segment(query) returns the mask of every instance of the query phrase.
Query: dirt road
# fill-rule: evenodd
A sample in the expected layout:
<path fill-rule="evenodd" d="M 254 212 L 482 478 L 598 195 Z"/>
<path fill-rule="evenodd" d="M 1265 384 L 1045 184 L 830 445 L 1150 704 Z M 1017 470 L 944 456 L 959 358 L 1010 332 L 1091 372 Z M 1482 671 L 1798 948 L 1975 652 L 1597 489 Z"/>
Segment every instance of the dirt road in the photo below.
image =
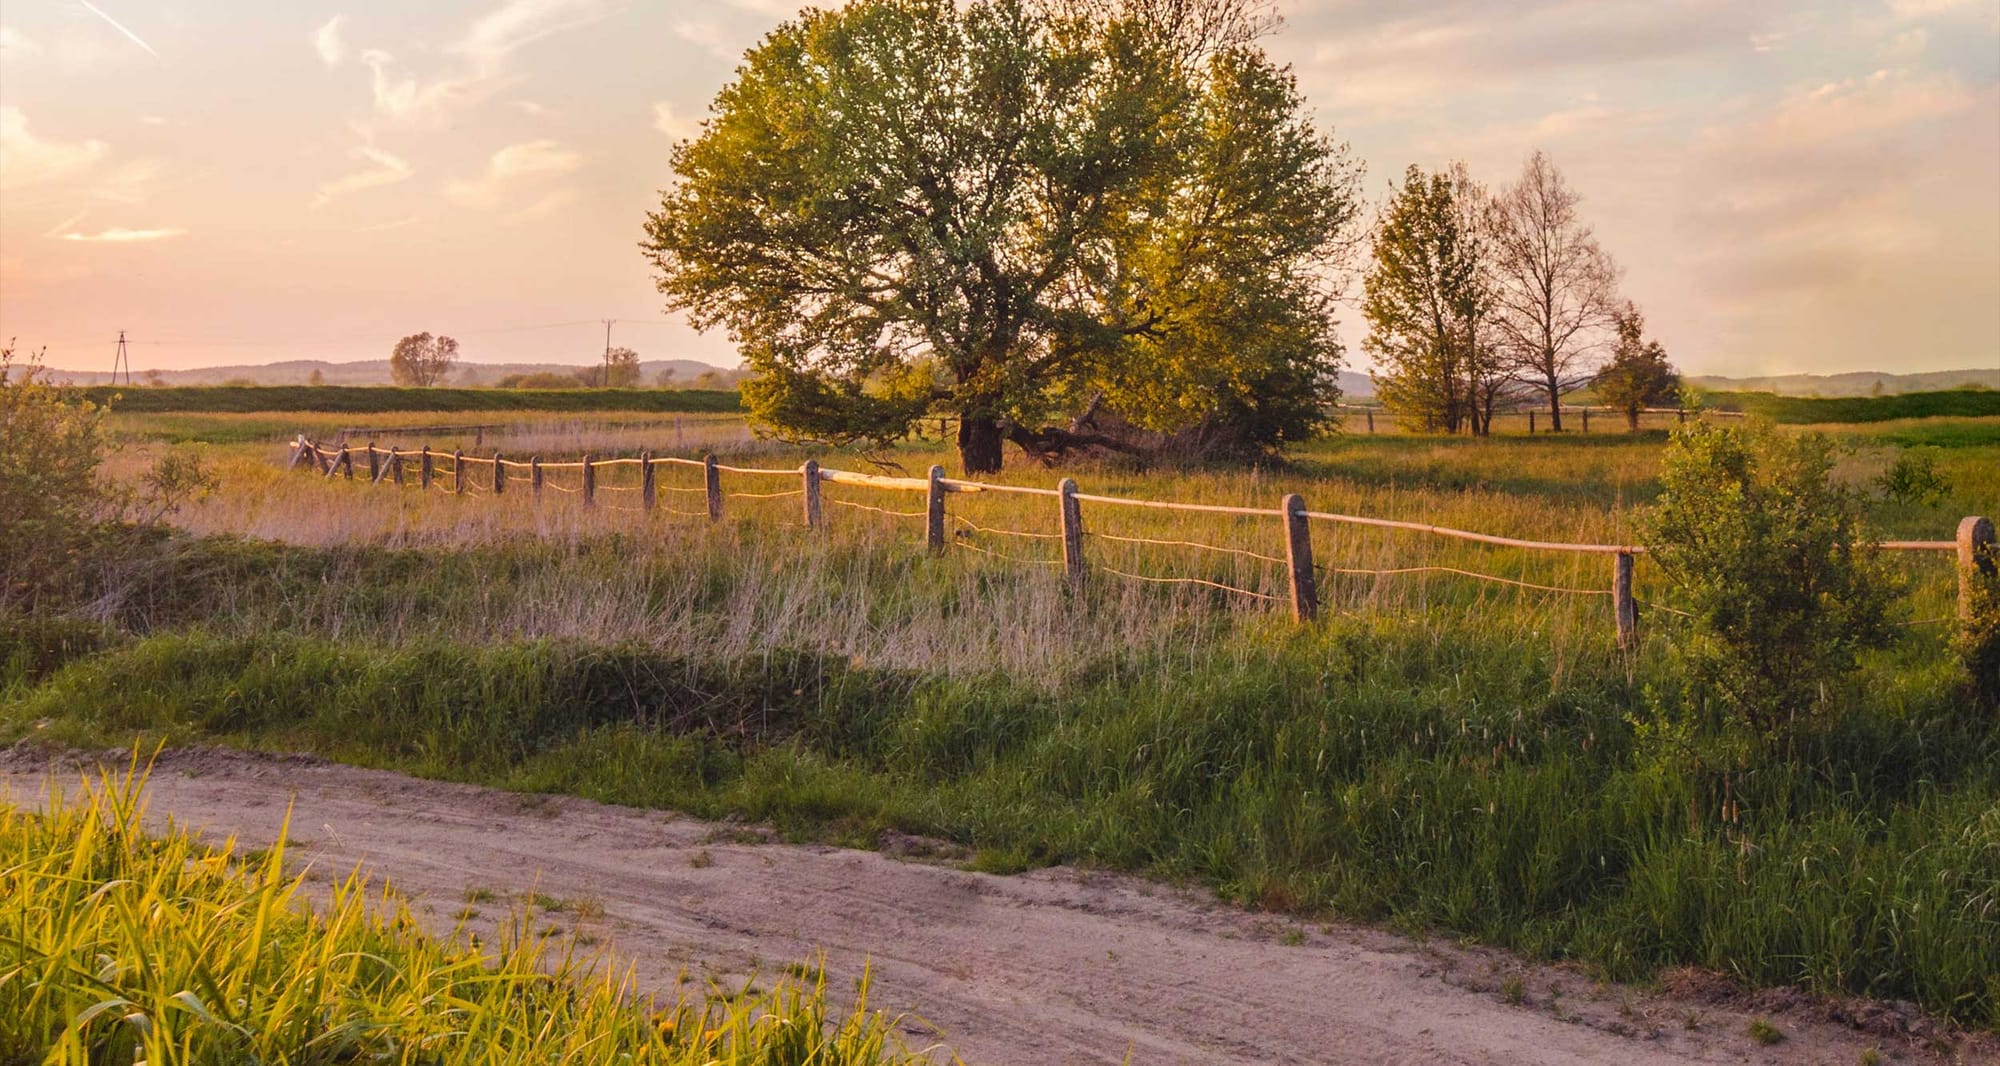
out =
<path fill-rule="evenodd" d="M 290 802 L 296 853 L 320 878 L 344 875 L 357 864 L 398 886 L 438 930 L 450 929 L 470 894 L 489 923 L 530 892 L 586 904 L 551 919 L 576 924 L 638 964 L 642 979 L 667 988 L 684 968 L 699 978 L 775 977 L 783 966 L 822 952 L 840 992 L 871 963 L 875 1005 L 920 1014 L 936 1031 L 911 1023 L 911 1044 L 947 1043 L 970 1063 L 1617 1063 L 1622 1066 L 1698 1063 L 1853 1063 L 1873 1044 L 1909 1056 L 1914 1045 L 1832 1024 L 1817 1009 L 1771 1016 L 1790 1039 L 1766 1049 L 1747 1036 L 1748 1012 L 1597 984 L 1571 971 L 1524 965 L 1504 953 L 1423 944 L 1368 928 L 1295 924 L 1226 907 L 1197 895 L 1129 878 L 1056 869 L 1005 878 L 865 851 L 753 842 L 756 833 L 664 813 L 448 784 L 300 759 L 203 750 L 166 753 L 151 778 L 151 814 L 256 847 L 272 841 Z M 45 795 L 48 756 L 0 752 L 0 792 L 28 805 Z M 73 762 L 54 767 L 73 781 Z"/>

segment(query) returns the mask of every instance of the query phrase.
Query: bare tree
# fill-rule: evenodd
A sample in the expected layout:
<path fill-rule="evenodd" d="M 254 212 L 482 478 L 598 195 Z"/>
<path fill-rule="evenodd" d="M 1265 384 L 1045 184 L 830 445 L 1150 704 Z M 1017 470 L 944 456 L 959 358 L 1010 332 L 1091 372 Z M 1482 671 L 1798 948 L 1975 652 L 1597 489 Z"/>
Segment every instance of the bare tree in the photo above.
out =
<path fill-rule="evenodd" d="M 398 385 L 426 387 L 441 383 L 457 360 L 458 344 L 455 339 L 441 335 L 434 337 L 427 332 L 405 337 L 397 343 L 391 357 L 391 379 Z"/>
<path fill-rule="evenodd" d="M 1560 432 L 1562 395 L 1589 382 L 1606 345 L 1616 306 L 1617 268 L 1578 216 L 1579 198 L 1545 154 L 1538 150 L 1526 162 L 1520 180 L 1496 198 L 1493 258 L 1497 306 L 1494 320 L 1517 378 L 1547 398 L 1552 429 Z"/>

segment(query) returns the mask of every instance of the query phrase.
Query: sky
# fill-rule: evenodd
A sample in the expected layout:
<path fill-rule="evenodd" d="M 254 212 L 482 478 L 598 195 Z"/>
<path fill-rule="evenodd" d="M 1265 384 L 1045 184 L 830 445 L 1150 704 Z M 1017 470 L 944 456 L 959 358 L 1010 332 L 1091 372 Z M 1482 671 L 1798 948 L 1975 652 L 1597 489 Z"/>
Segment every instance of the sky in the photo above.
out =
<path fill-rule="evenodd" d="M 64 369 L 108 369 L 122 329 L 137 371 L 308 358 L 383 359 L 397 337 L 422 330 L 453 334 L 471 361 L 591 362 L 604 346 L 604 328 L 643 356 L 737 363 L 726 335 L 699 335 L 663 311 L 639 243 L 643 218 L 670 180 L 670 144 L 692 133 L 743 52 L 796 9 L 788 0 L 333 0 L 9 0 L 0 11 L 0 333 Z M 1583 214 L 1623 269 L 1622 288 L 1683 370 L 1717 375 L 2000 367 L 2000 0 L 1405 0 L 1279 1 L 1285 21 L 1264 47 L 1294 68 L 1317 122 L 1367 164 L 1367 195 L 1378 201 L 1407 166 L 1465 162 L 1484 184 L 1506 185 L 1532 150 L 1545 149 L 1584 198 Z M 1351 306 L 1342 325 L 1353 365 L 1365 369 Z"/>

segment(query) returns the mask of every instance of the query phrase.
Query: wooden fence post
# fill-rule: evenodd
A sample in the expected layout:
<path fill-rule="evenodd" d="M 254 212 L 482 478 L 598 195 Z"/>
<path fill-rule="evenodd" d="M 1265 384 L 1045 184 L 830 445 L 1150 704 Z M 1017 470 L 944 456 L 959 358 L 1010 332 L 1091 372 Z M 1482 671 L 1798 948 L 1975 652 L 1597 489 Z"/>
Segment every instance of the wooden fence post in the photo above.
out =
<path fill-rule="evenodd" d="M 942 553 L 946 547 L 945 528 L 945 487 L 943 483 L 944 469 L 939 465 L 933 465 L 929 470 L 926 514 L 927 524 L 927 545 L 929 550 L 935 553 Z"/>
<path fill-rule="evenodd" d="M 506 480 L 502 454 L 496 450 L 492 458 L 493 468 L 492 490 L 495 495 L 504 494 Z"/>
<path fill-rule="evenodd" d="M 538 504 L 542 498 L 544 481 L 541 458 L 537 455 L 530 458 L 530 477 L 532 494 Z"/>
<path fill-rule="evenodd" d="M 1367 430 L 1369 434 L 1375 434 L 1375 422 L 1373 410 L 1370 408 L 1366 410 Z"/>
<path fill-rule="evenodd" d="M 1685 423 L 1686 419 L 1686 409 L 1683 407 L 1677 409 L 1677 422 L 1681 423 Z"/>
<path fill-rule="evenodd" d="M 463 494 L 465 490 L 465 467 L 462 450 L 454 449 L 453 453 L 454 465 L 453 494 Z"/>
<path fill-rule="evenodd" d="M 1536 413 L 1533 409 L 1528 412 L 1528 431 L 1531 436 L 1536 432 Z"/>
<path fill-rule="evenodd" d="M 808 459 L 802 466 L 804 519 L 809 529 L 820 529 L 823 524 L 823 513 L 821 489 L 822 483 L 819 465 L 815 459 Z"/>
<path fill-rule="evenodd" d="M 712 522 L 720 522 L 723 512 L 723 497 L 720 480 L 720 472 L 713 453 L 704 455 L 704 478 L 708 516 Z"/>
<path fill-rule="evenodd" d="M 582 502 L 585 507 L 594 507 L 596 480 L 594 465 L 594 457 L 587 452 L 583 457 L 581 466 L 582 476 Z"/>
<path fill-rule="evenodd" d="M 1638 608 L 1633 592 L 1634 556 L 1631 552 L 1619 551 L 1614 556 L 1613 598 L 1617 644 L 1619 648 L 1628 650 L 1635 646 L 1637 638 Z"/>
<path fill-rule="evenodd" d="M 351 481 L 354 477 L 354 464 L 350 449 L 347 445 L 343 444 L 341 450 L 339 461 L 345 478 Z"/>
<path fill-rule="evenodd" d="M 332 458 L 326 465 L 323 476 L 327 478 L 331 478 L 340 470 L 340 459 L 345 450 L 344 445 L 341 452 L 332 453 Z"/>
<path fill-rule="evenodd" d="M 298 434 L 293 443 L 291 455 L 286 468 L 287 473 L 293 470 L 304 456 L 306 449 L 306 437 L 302 434 Z"/>
<path fill-rule="evenodd" d="M 1065 477 L 1058 483 L 1064 567 L 1069 586 L 1074 590 L 1082 590 L 1087 576 L 1079 501 L 1075 497 L 1078 487 L 1074 479 Z"/>
<path fill-rule="evenodd" d="M 1586 434 L 1589 432 L 1590 407 L 1585 406 L 1580 409 L 1581 413 L 1581 431 Z"/>
<path fill-rule="evenodd" d="M 434 466 L 432 453 L 426 444 L 422 449 L 420 455 L 420 488 L 426 490 L 430 488 L 433 480 Z"/>
<path fill-rule="evenodd" d="M 400 489 L 404 484 L 403 460 L 399 447 L 392 447 L 390 451 L 389 474 L 394 485 Z"/>
<path fill-rule="evenodd" d="M 1957 532 L 1957 546 L 1959 569 L 1959 616 L 1962 621 L 1971 622 L 1976 583 L 2000 581 L 1996 568 L 2000 566 L 2000 546 L 1996 546 L 1995 525 L 1984 516 L 1966 516 L 1960 523 Z"/>
<path fill-rule="evenodd" d="M 1298 493 L 1284 495 L 1281 506 L 1285 522 L 1292 605 L 1295 621 L 1302 623 L 1312 621 L 1316 616 L 1318 608 L 1316 577 L 1312 554 L 1309 521 L 1306 516 L 1306 504 Z"/>
<path fill-rule="evenodd" d="M 656 468 L 650 451 L 642 451 L 640 455 L 641 487 L 641 496 L 642 508 L 649 512 L 655 508 L 657 496 L 656 477 Z"/>
<path fill-rule="evenodd" d="M 380 481 L 380 459 L 372 439 L 367 442 L 369 478 L 371 484 Z"/>

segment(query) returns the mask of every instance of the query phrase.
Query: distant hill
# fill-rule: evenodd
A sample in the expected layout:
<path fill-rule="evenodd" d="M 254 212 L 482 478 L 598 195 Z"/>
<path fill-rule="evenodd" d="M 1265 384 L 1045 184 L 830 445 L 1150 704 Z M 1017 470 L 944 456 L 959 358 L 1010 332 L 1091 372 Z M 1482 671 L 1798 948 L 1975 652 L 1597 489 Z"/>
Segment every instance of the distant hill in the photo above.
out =
<path fill-rule="evenodd" d="M 367 386 L 392 384 L 389 359 L 348 362 L 331 362 L 320 360 L 293 360 L 268 364 L 225 366 L 143 373 L 135 377 L 135 384 L 154 383 L 173 386 L 248 384 L 273 386 L 309 384 L 314 370 L 320 371 L 323 385 Z M 467 362 L 455 367 L 447 382 L 455 386 L 490 385 L 509 375 L 547 373 L 569 375 L 582 368 L 575 364 L 538 363 L 494 364 Z M 671 371 L 673 383 L 687 385 L 706 372 L 721 374 L 721 385 L 733 385 L 743 372 L 691 360 L 654 360 L 641 362 L 641 381 L 647 385 L 659 384 L 661 374 Z M 81 385 L 109 384 L 111 375 L 101 371 L 81 371 L 50 368 L 50 379 Z"/>
<path fill-rule="evenodd" d="M 1690 375 L 1687 379 L 1690 384 L 1710 391 L 1767 392 L 1790 396 L 1853 397 L 1937 391 L 1972 386 L 2000 389 L 2000 368 L 1902 374 L 1879 372 L 1856 372 L 1826 375 L 1800 374 L 1759 377 L 1737 377 Z"/>

